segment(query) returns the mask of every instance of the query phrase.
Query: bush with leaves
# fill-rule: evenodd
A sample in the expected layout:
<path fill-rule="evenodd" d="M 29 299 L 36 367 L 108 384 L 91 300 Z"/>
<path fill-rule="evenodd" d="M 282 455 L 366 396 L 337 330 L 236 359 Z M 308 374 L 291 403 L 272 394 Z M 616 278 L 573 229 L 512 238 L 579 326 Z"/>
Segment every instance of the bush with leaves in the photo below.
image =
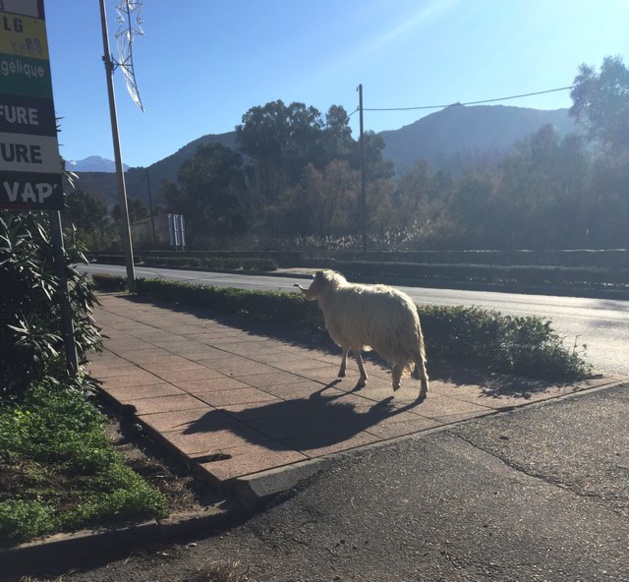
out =
<path fill-rule="evenodd" d="M 571 349 L 564 345 L 564 338 L 552 328 L 551 321 L 533 316 L 522 317 L 502 316 L 500 312 L 473 307 L 451 307 L 424 305 L 419 308 L 420 315 L 429 353 L 472 367 L 513 374 L 531 378 L 562 382 L 577 380 L 587 376 L 591 371 L 591 367 L 582 357 L 585 347 L 581 351 L 575 346 Z"/>
<path fill-rule="evenodd" d="M 60 295 L 63 288 L 55 267 L 48 214 L 39 212 L 19 213 L 0 211 L 0 396 L 22 393 L 33 382 L 49 376 L 61 381 L 67 376 L 65 350 L 61 327 Z M 73 311 L 76 349 L 80 362 L 84 361 L 88 352 L 100 347 L 100 335 L 92 317 L 92 309 L 96 301 L 89 279 L 68 265 L 85 261 L 82 250 L 71 237 L 65 236 L 65 259 L 71 306 Z"/>

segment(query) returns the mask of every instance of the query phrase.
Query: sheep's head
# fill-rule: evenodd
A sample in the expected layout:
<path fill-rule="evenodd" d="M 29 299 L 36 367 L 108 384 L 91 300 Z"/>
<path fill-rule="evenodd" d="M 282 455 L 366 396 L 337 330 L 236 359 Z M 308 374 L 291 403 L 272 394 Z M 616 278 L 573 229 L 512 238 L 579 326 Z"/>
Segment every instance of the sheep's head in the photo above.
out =
<path fill-rule="evenodd" d="M 346 282 L 345 278 L 340 274 L 333 271 L 328 270 L 326 271 L 317 271 L 309 288 L 307 289 L 295 284 L 304 294 L 307 300 L 317 300 L 328 289 L 332 287 L 337 287 L 341 284 Z"/>

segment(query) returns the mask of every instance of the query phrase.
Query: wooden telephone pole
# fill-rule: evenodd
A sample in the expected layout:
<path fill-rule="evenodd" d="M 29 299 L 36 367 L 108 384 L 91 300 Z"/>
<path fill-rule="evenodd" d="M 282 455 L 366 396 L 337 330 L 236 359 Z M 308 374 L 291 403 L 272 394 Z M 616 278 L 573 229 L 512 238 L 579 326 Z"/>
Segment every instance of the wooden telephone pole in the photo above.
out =
<path fill-rule="evenodd" d="M 366 199 L 365 170 L 364 137 L 363 106 L 363 95 L 362 84 L 359 84 L 358 88 L 359 96 L 359 123 L 360 131 L 359 135 L 360 155 L 361 192 L 360 195 L 360 212 L 362 241 L 362 251 L 367 252 L 367 222 Z"/>

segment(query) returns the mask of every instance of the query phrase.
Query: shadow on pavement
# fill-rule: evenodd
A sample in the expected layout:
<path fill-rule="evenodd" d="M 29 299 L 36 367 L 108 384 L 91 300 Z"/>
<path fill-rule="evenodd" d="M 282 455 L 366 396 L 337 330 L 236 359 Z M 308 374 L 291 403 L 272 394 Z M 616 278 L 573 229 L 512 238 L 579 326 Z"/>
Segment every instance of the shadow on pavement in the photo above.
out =
<path fill-rule="evenodd" d="M 213 410 L 190 424 L 182 433 L 186 434 L 218 432 L 227 430 L 254 444 L 280 449 L 290 447 L 299 450 L 306 451 L 339 443 L 380 423 L 415 408 L 422 403 L 420 399 L 401 406 L 395 406 L 393 396 L 367 406 L 356 406 L 352 399 L 352 393 L 339 391 L 333 388 L 339 381 L 335 381 L 315 392 L 308 398 L 301 398 L 245 408 L 239 411 Z"/>

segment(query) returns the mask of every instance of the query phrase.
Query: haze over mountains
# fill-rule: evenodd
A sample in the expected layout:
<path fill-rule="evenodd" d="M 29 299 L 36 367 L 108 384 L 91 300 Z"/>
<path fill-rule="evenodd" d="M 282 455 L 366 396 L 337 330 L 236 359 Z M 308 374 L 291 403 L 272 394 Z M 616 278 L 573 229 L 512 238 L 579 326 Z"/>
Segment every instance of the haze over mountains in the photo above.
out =
<path fill-rule="evenodd" d="M 380 132 L 385 144 L 384 157 L 393 161 L 399 176 L 418 159 L 424 159 L 432 166 L 436 167 L 456 161 L 459 170 L 484 155 L 490 155 L 494 159 L 507 155 L 515 143 L 548 124 L 553 125 L 562 136 L 575 130 L 574 121 L 568 116 L 568 109 L 544 110 L 498 105 L 490 106 L 473 106 L 453 105 L 399 129 Z M 200 146 L 212 143 L 219 143 L 227 147 L 235 148 L 236 131 L 216 135 L 212 134 L 203 136 L 187 144 L 174 153 L 146 168 L 131 168 L 126 171 L 127 195 L 137 197 L 148 205 L 150 184 L 153 204 L 158 204 L 159 185 L 166 179 L 176 181 L 178 170 L 184 161 L 192 157 Z M 77 172 L 80 178 L 76 186 L 84 191 L 98 195 L 110 206 L 116 203 L 118 197 L 113 162 L 109 166 L 103 158 L 93 156 L 73 163 L 74 167 L 68 163 L 68 169 Z"/>

